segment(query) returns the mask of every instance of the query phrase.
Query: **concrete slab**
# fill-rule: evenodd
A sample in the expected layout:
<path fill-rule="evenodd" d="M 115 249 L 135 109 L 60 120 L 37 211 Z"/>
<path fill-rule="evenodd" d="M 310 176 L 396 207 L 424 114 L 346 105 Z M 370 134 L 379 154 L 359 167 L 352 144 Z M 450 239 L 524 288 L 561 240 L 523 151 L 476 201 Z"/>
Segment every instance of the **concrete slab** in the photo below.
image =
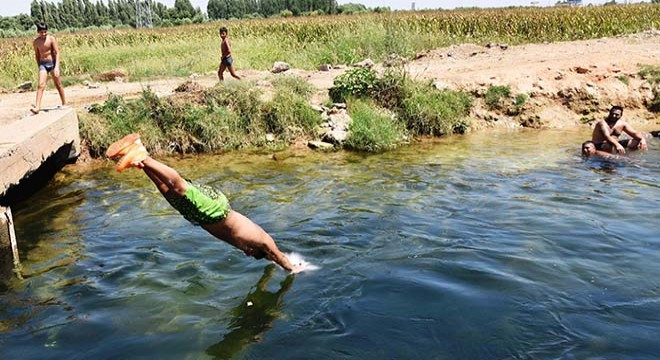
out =
<path fill-rule="evenodd" d="M 0 198 L 4 195 L 10 187 L 14 186 L 34 172 L 54 154 L 59 153 L 63 147 L 70 147 L 71 153 L 64 155 L 69 158 L 74 158 L 79 155 L 80 147 L 80 141 L 77 116 L 75 110 L 71 108 L 62 108 L 48 111 L 7 124 L 0 125 Z"/>

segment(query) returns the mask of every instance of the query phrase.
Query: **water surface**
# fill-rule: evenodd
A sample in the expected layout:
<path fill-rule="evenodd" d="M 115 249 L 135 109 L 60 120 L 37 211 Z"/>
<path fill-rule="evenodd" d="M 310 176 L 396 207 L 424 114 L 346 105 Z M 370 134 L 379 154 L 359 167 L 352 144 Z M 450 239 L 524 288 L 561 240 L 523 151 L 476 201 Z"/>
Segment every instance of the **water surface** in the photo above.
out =
<path fill-rule="evenodd" d="M 270 232 L 285 252 L 294 251 L 322 269 L 292 276 L 264 261 L 256 261 L 186 222 L 163 199 L 140 171 L 115 172 L 111 166 L 88 172 L 66 169 L 43 190 L 14 209 L 24 276 L 0 288 L 0 359 L 85 359 L 154 358 L 183 359 L 242 358 L 265 359 L 353 358 L 518 359 L 572 358 L 653 359 L 660 353 L 660 241 L 658 219 L 659 206 L 660 140 L 650 139 L 651 150 L 619 161 L 584 161 L 578 156 L 580 142 L 589 134 L 552 130 L 480 134 L 452 137 L 379 155 L 342 153 L 301 155 L 274 162 L 268 155 L 231 154 L 165 160 L 187 177 L 222 188 L 236 208 Z"/>

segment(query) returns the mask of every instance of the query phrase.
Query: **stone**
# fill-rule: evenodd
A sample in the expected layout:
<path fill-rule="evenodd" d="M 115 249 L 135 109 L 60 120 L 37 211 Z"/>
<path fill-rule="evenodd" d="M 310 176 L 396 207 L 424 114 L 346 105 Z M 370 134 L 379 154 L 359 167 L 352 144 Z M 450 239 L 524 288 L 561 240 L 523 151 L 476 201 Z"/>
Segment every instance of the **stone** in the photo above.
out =
<path fill-rule="evenodd" d="M 323 72 L 331 71 L 333 69 L 332 65 L 328 64 L 322 64 L 324 65 L 320 65 L 318 68 L 319 71 L 325 71 Z"/>
<path fill-rule="evenodd" d="M 316 111 L 320 113 L 324 112 L 325 110 L 322 106 L 314 104 L 313 104 L 309 107 Z"/>
<path fill-rule="evenodd" d="M 333 129 L 334 131 L 335 129 L 342 130 L 348 130 L 349 126 L 352 121 L 352 118 L 345 112 L 340 112 L 342 113 L 332 114 L 330 116 L 330 120 L 334 124 Z"/>
<path fill-rule="evenodd" d="M 590 72 L 591 71 L 587 68 L 582 67 L 580 66 L 576 66 L 578 67 L 574 67 L 572 70 L 579 74 L 585 74 Z"/>
<path fill-rule="evenodd" d="M 424 57 L 428 56 L 428 51 L 424 52 L 418 52 L 414 55 L 413 59 L 416 60 L 420 59 Z"/>
<path fill-rule="evenodd" d="M 272 68 L 271 71 L 273 73 L 279 73 L 284 72 L 290 69 L 289 63 L 283 62 L 278 61 L 274 63 Z"/>
<path fill-rule="evenodd" d="M 383 62 L 383 67 L 390 67 L 401 66 L 406 64 L 409 62 L 408 59 L 397 54 L 390 54 L 387 59 Z"/>
<path fill-rule="evenodd" d="M 348 131 L 346 130 L 338 129 L 334 129 L 327 133 L 326 133 L 322 139 L 323 141 L 335 144 L 340 144 L 344 142 L 345 142 L 348 137 Z"/>
<path fill-rule="evenodd" d="M 26 82 L 22 83 L 17 87 L 18 90 L 25 91 L 31 91 L 33 87 L 31 80 Z"/>
<path fill-rule="evenodd" d="M 437 89 L 440 90 L 449 89 L 450 87 L 450 85 L 448 83 L 444 82 L 441 80 L 437 80 L 433 82 L 433 86 Z"/>
<path fill-rule="evenodd" d="M 370 59 L 368 58 L 364 60 L 353 65 L 354 67 L 358 67 L 370 69 L 374 67 L 375 63 Z"/>
<path fill-rule="evenodd" d="M 314 140 L 308 142 L 308 147 L 312 148 L 312 149 L 324 151 L 329 151 L 334 150 L 334 145 L 326 142 Z"/>
<path fill-rule="evenodd" d="M 274 134 L 270 133 L 267 133 L 265 137 L 267 142 L 273 142 L 275 141 L 275 137 Z"/>

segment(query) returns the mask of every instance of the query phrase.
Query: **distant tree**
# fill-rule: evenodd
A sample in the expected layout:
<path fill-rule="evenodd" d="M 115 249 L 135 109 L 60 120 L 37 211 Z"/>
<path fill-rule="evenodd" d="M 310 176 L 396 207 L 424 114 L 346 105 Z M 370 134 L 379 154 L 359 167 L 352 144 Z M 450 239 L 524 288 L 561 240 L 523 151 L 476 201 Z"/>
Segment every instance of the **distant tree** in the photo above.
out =
<path fill-rule="evenodd" d="M 362 4 L 350 3 L 346 3 L 348 4 L 344 4 L 337 7 L 337 13 L 344 14 L 352 14 L 363 13 L 368 12 L 368 8 L 364 5 Z"/>
<path fill-rule="evenodd" d="M 174 7 L 174 18 L 179 19 L 187 18 L 192 19 L 196 14 L 195 8 L 191 4 L 190 0 L 175 0 Z"/>
<path fill-rule="evenodd" d="M 227 7 L 225 0 L 209 0 L 207 6 L 207 14 L 210 19 L 226 19 Z"/>

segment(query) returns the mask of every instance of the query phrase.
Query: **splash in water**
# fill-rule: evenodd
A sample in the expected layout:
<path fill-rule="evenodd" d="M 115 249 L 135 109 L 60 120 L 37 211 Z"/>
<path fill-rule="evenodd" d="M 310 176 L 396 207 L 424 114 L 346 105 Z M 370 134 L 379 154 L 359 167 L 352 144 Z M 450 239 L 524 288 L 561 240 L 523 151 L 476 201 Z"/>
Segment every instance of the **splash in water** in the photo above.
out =
<path fill-rule="evenodd" d="M 310 271 L 314 271 L 320 269 L 320 267 L 310 263 L 305 260 L 300 254 L 294 252 L 285 254 L 293 266 L 299 268 L 292 272 L 296 273 Z"/>

